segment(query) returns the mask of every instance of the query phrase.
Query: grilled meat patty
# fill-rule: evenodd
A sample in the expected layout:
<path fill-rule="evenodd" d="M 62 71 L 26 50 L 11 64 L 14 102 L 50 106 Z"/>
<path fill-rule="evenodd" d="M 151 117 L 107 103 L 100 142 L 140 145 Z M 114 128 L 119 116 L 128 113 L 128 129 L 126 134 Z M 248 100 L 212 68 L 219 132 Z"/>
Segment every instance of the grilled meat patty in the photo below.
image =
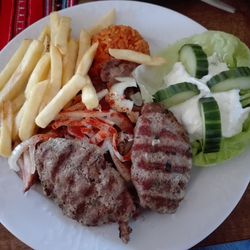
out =
<path fill-rule="evenodd" d="M 120 229 L 120 236 L 124 242 L 128 241 L 131 230 L 128 225 L 128 221 L 134 212 L 135 208 L 131 196 L 128 191 L 123 180 L 118 173 L 110 164 L 105 161 L 103 154 L 100 148 L 85 141 L 81 141 L 70 139 L 57 138 L 41 143 L 35 151 L 35 162 L 39 177 L 45 194 L 56 202 L 66 215 L 85 225 L 93 226 L 111 222 L 118 222 Z"/>
<path fill-rule="evenodd" d="M 135 134 L 134 143 L 132 147 L 132 160 L 131 179 L 137 191 L 140 201 L 140 205 L 161 213 L 174 213 L 178 207 L 179 203 L 184 197 L 186 186 L 190 178 L 190 174 L 192 163 L 191 147 L 186 133 L 184 129 L 178 122 L 170 111 L 165 111 L 159 104 L 145 104 L 142 110 L 142 114 L 137 121 L 135 129 Z"/>
<path fill-rule="evenodd" d="M 107 82 L 116 82 L 116 77 L 127 77 L 131 76 L 132 71 L 138 66 L 138 64 L 131 62 L 114 59 L 113 59 L 105 63 L 104 62 L 100 75 L 102 81 Z"/>

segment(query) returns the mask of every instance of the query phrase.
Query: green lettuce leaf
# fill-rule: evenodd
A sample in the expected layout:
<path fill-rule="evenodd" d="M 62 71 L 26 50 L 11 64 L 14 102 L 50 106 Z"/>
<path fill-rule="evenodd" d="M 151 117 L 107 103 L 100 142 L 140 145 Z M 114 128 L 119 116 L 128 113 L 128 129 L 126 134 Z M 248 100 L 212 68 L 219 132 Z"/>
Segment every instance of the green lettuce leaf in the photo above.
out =
<path fill-rule="evenodd" d="M 219 58 L 227 64 L 229 68 L 241 66 L 246 66 L 250 67 L 250 52 L 247 46 L 236 37 L 228 33 L 217 31 L 205 31 L 207 32 L 183 39 L 168 47 L 159 54 L 166 58 L 167 64 L 158 68 L 141 66 L 135 71 L 135 76 L 142 90 L 143 99 L 147 102 L 152 101 L 151 95 L 163 87 L 163 77 L 170 72 L 173 66 L 178 60 L 178 52 L 181 47 L 182 46 L 187 43 L 193 43 L 201 45 L 206 54 L 210 56 L 215 53 L 219 56 Z M 230 138 L 223 138 L 220 151 L 216 153 L 203 154 L 202 151 L 201 142 L 197 141 L 192 143 L 193 161 L 196 166 L 211 166 L 231 159 L 241 154 L 247 147 L 250 143 L 250 116 L 245 122 L 242 132 Z"/>
<path fill-rule="evenodd" d="M 242 132 L 232 137 L 228 138 L 224 138 L 222 139 L 220 151 L 216 153 L 211 153 L 203 154 L 202 150 L 202 146 L 200 141 L 195 141 L 192 143 L 192 147 L 193 161 L 194 165 L 204 167 L 215 165 L 231 159 L 234 158 L 244 152 L 247 147 L 249 147 L 250 143 L 250 117 L 248 117 L 248 118 L 244 123 L 243 129 Z"/>

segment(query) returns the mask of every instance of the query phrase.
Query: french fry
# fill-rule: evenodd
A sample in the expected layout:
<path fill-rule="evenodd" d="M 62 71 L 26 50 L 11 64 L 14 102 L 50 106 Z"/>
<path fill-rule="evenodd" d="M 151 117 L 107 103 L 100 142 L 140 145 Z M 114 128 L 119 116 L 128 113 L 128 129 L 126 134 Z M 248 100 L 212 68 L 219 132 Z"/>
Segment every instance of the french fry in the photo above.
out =
<path fill-rule="evenodd" d="M 51 45 L 50 48 L 51 67 L 50 70 L 50 81 L 46 90 L 46 92 L 43 100 L 40 106 L 40 111 L 49 103 L 58 92 L 60 90 L 62 83 L 62 71 L 63 73 L 62 64 L 62 57 L 58 49 L 53 45 Z"/>
<path fill-rule="evenodd" d="M 12 104 L 8 101 L 5 102 L 3 102 L 1 116 L 1 125 L 0 144 L 0 155 L 4 157 L 7 157 L 11 155 L 12 149 L 12 137 L 13 119 Z"/>
<path fill-rule="evenodd" d="M 21 121 L 19 129 L 19 138 L 23 141 L 30 138 L 35 132 L 36 127 L 35 120 L 36 117 L 39 111 L 39 108 L 45 92 L 48 84 L 48 80 L 45 80 L 34 85 L 34 86 L 31 91 L 29 96 L 24 105 L 23 115 Z"/>
<path fill-rule="evenodd" d="M 41 32 L 38 38 L 38 40 L 42 42 L 43 43 L 45 41 L 46 37 L 50 37 L 50 27 L 47 25 L 46 25 Z"/>
<path fill-rule="evenodd" d="M 32 89 L 37 83 L 46 79 L 47 77 L 50 66 L 50 55 L 49 53 L 45 53 L 39 60 L 30 76 L 29 80 L 26 86 L 25 93 L 27 99 Z"/>
<path fill-rule="evenodd" d="M 74 39 L 70 39 L 69 43 L 68 44 L 68 50 L 66 54 L 63 58 L 63 68 L 62 83 L 63 85 L 69 81 L 72 77 L 74 74 L 76 62 L 78 50 L 78 41 L 77 43 Z"/>
<path fill-rule="evenodd" d="M 51 70 L 50 74 L 51 78 L 51 83 L 55 86 L 56 92 L 61 88 L 62 82 L 62 57 L 59 51 L 55 46 L 51 45 L 50 49 L 51 65 Z"/>
<path fill-rule="evenodd" d="M 77 68 L 76 73 L 81 75 L 83 76 L 87 74 L 90 68 L 94 58 L 99 44 L 96 42 L 86 51 L 81 60 Z"/>
<path fill-rule="evenodd" d="M 60 17 L 59 16 L 57 12 L 52 12 L 50 15 L 50 39 L 52 44 L 55 45 L 55 39 L 56 37 L 59 24 Z"/>
<path fill-rule="evenodd" d="M 31 40 L 23 40 L 20 46 L 4 68 L 1 72 L 0 75 L 0 90 L 1 90 L 10 78 L 11 76 L 15 71 L 22 60 L 31 42 Z"/>
<path fill-rule="evenodd" d="M 90 29 L 89 32 L 91 36 L 95 35 L 96 34 L 102 30 L 102 29 L 106 28 L 115 23 L 116 16 L 116 12 L 115 9 L 113 9 L 109 12 L 98 21 L 95 26 Z"/>
<path fill-rule="evenodd" d="M 7 100 L 11 100 L 17 96 L 24 89 L 30 75 L 41 56 L 43 52 L 44 47 L 42 43 L 41 42 L 37 40 L 33 40 L 30 45 L 23 58 L 20 64 L 6 84 L 0 93 L 0 103 Z"/>
<path fill-rule="evenodd" d="M 18 140 L 19 140 L 18 134 L 21 122 L 22 116 L 23 118 L 24 104 L 20 109 L 15 117 L 13 124 L 12 137 L 12 141 L 14 142 Z"/>
<path fill-rule="evenodd" d="M 133 62 L 150 66 L 158 66 L 163 64 L 166 63 L 165 59 L 161 57 L 153 57 L 149 55 L 138 52 L 132 50 L 122 49 L 109 49 L 109 54 L 115 58 L 120 60 L 124 60 Z"/>
<path fill-rule="evenodd" d="M 85 105 L 88 110 L 91 110 L 98 107 L 99 103 L 98 97 L 95 89 L 93 85 L 89 76 L 85 76 L 87 77 L 87 84 L 83 87 L 82 92 L 82 101 Z"/>
<path fill-rule="evenodd" d="M 13 114 L 15 114 L 20 110 L 23 105 L 25 101 L 25 96 L 23 92 L 21 92 L 12 102 L 12 106 Z"/>
<path fill-rule="evenodd" d="M 68 39 L 70 34 L 71 24 L 71 18 L 63 16 L 64 17 L 61 17 L 59 22 L 58 29 L 56 33 L 55 40 L 55 46 L 58 48 L 62 55 L 66 55 L 68 47 L 67 48 L 68 43 Z"/>
<path fill-rule="evenodd" d="M 88 83 L 87 77 L 85 77 L 77 74 L 72 77 L 68 83 L 63 86 L 57 94 L 38 115 L 35 120 L 36 123 L 39 127 L 44 128 L 50 123 L 63 108 L 82 88 Z"/>
<path fill-rule="evenodd" d="M 77 55 L 76 70 L 78 66 L 82 58 L 82 57 L 87 50 L 88 50 L 91 45 L 91 37 L 89 33 L 83 29 L 82 29 L 80 33 L 79 44 L 78 57 Z"/>

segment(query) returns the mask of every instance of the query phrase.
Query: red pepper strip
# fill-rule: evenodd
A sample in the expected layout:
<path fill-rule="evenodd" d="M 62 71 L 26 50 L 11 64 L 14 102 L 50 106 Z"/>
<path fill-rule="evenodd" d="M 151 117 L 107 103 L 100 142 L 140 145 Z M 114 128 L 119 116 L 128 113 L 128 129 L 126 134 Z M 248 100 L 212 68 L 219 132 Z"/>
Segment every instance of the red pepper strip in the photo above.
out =
<path fill-rule="evenodd" d="M 67 130 L 69 134 L 79 139 L 83 139 L 84 137 L 88 136 L 88 138 L 92 138 L 94 136 L 93 131 L 91 128 L 87 128 L 75 126 L 70 126 L 66 128 L 68 129 Z"/>
<path fill-rule="evenodd" d="M 82 111 L 70 111 L 72 112 L 66 111 L 60 112 L 60 113 L 57 117 L 57 119 L 62 120 L 71 119 L 80 120 L 84 118 L 90 118 L 90 117 L 94 118 L 98 118 L 103 120 L 107 123 L 111 122 L 118 126 L 122 131 L 127 133 L 129 134 L 133 134 L 133 125 L 132 123 L 125 114 L 117 112 L 111 111 L 89 111 L 86 110 Z"/>
<path fill-rule="evenodd" d="M 81 111 L 83 110 L 80 110 L 76 111 L 63 111 L 59 113 L 56 119 L 62 120 L 65 119 L 71 119 L 80 120 L 84 118 L 90 118 L 88 117 L 97 118 L 101 118 L 101 119 L 109 116 L 110 111 L 93 111 L 87 110 Z"/>
<path fill-rule="evenodd" d="M 83 134 L 87 135 L 91 138 L 91 142 L 97 144 L 101 142 L 107 138 L 112 138 L 113 135 L 117 133 L 117 131 L 110 125 L 100 120 L 93 118 L 88 118 L 80 121 L 69 120 L 57 121 L 56 121 L 51 125 L 52 129 L 56 129 L 62 126 L 73 127 L 78 127 L 80 131 L 75 132 L 77 131 L 74 129 L 70 129 L 68 130 L 69 134 L 74 135 L 78 138 L 83 138 L 82 136 Z M 91 126 L 100 130 L 97 134 L 90 133 L 93 132 L 93 129 L 87 128 Z"/>
<path fill-rule="evenodd" d="M 57 129 L 60 127 L 65 126 L 70 126 L 72 122 L 75 122 L 72 120 L 60 120 L 56 121 L 51 125 L 52 129 L 56 130 Z"/>
<path fill-rule="evenodd" d="M 106 139 L 112 137 L 110 134 L 104 131 L 101 131 L 101 130 L 97 133 L 92 137 L 91 136 L 90 142 L 95 144 L 97 145 L 104 141 Z"/>
<path fill-rule="evenodd" d="M 67 127 L 67 129 L 68 133 L 78 139 L 83 139 L 85 136 L 84 132 L 83 134 L 80 127 Z"/>

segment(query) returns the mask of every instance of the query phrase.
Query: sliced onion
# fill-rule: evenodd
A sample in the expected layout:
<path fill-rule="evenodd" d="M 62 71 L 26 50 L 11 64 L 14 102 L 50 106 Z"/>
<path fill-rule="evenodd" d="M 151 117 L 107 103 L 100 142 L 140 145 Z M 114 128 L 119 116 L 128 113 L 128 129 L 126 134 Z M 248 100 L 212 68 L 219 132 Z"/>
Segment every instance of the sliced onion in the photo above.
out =
<path fill-rule="evenodd" d="M 118 158 L 115 153 L 115 151 L 112 146 L 110 141 L 106 141 L 106 145 L 105 146 L 107 147 L 114 164 L 115 164 L 116 168 L 120 174 L 126 181 L 130 181 L 131 179 L 131 175 L 129 170 Z"/>
<path fill-rule="evenodd" d="M 49 137 L 49 135 L 36 135 L 16 146 L 8 160 L 8 161 L 10 168 L 11 169 L 15 171 L 20 171 L 20 169 L 17 163 L 18 160 L 25 151 L 29 149 L 30 146 L 32 146 L 34 147 L 38 142 L 42 140 L 50 138 Z"/>
<path fill-rule="evenodd" d="M 100 91 L 97 93 L 97 96 L 99 101 L 103 98 L 108 94 L 108 89 L 104 89 Z"/>
<path fill-rule="evenodd" d="M 124 91 L 129 87 L 137 87 L 137 85 L 135 79 L 125 77 L 127 78 L 115 78 L 120 81 L 122 81 L 121 82 L 114 84 L 110 89 L 109 96 L 108 94 L 107 101 L 114 110 L 121 112 L 128 112 L 132 110 L 134 103 L 134 102 L 125 98 Z"/>

